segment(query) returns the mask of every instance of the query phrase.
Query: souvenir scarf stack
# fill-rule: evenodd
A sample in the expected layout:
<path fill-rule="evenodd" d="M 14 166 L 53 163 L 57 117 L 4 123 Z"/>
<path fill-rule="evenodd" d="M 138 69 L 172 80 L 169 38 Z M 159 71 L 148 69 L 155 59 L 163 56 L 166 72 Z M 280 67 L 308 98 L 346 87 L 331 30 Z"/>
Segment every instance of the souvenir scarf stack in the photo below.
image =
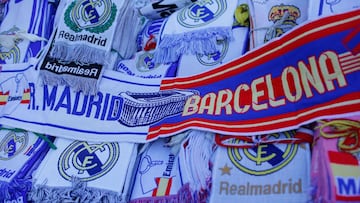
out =
<path fill-rule="evenodd" d="M 360 200 L 359 182 L 360 178 L 360 163 L 359 165 L 360 142 L 359 138 L 360 134 L 360 116 L 352 116 L 339 119 L 327 119 L 319 120 L 316 128 L 315 141 L 313 148 L 312 161 L 312 168 L 311 172 L 313 189 L 313 196 L 314 202 L 359 202 Z"/>
<path fill-rule="evenodd" d="M 224 39 L 218 39 L 216 43 L 216 51 L 212 53 L 204 54 L 205 53 L 187 54 L 181 54 L 179 61 L 179 66 L 177 70 L 177 76 L 189 76 L 201 73 L 212 69 L 218 67 L 223 64 L 241 56 L 248 50 L 249 28 L 249 14 L 248 7 L 245 0 L 239 0 L 236 8 L 233 15 L 232 36 L 234 37 L 231 39 L 228 38 Z"/>
<path fill-rule="evenodd" d="M 136 23 L 132 25 L 125 26 L 124 22 L 137 17 L 137 13 L 133 9 L 132 5 L 129 0 L 114 1 L 108 0 L 94 2 L 87 0 L 78 1 L 76 0 L 64 0 L 62 11 L 58 11 L 59 15 L 55 31 L 52 39 L 51 46 L 48 47 L 48 51 L 42 56 L 43 60 L 40 69 L 40 74 L 43 84 L 52 85 L 64 85 L 69 86 L 76 92 L 81 91 L 85 94 L 89 94 L 93 95 L 97 93 L 99 83 L 104 70 L 107 68 L 111 69 L 117 56 L 115 53 L 124 48 L 122 42 L 129 41 L 129 37 L 122 32 L 118 32 L 119 29 L 126 30 L 130 32 L 137 29 Z M 136 47 L 135 38 L 134 36 L 133 48 L 135 51 Z M 125 45 L 126 50 L 129 45 Z"/>
<path fill-rule="evenodd" d="M 180 56 L 184 54 L 206 54 L 212 54 L 219 51 L 217 45 L 218 40 L 232 40 L 232 35 L 233 15 L 238 1 L 222 0 L 216 1 L 197 1 L 177 11 L 170 15 L 162 29 L 161 33 L 154 55 L 154 63 L 169 63 L 178 61 Z"/>
<path fill-rule="evenodd" d="M 50 148 L 49 142 L 51 144 L 54 138 L 49 136 L 26 131 L 26 130 L 11 128 L 3 126 L 0 129 L 0 202 L 27 202 L 27 194 L 30 192 L 33 179 L 32 178 L 33 171 L 36 169 Z"/>
<path fill-rule="evenodd" d="M 58 149 L 49 152 L 45 157 L 34 174 L 34 180 L 33 187 L 29 195 L 30 200 L 34 202 L 127 202 L 129 197 L 129 190 L 131 177 L 137 154 L 137 144 L 114 142 L 93 142 L 81 141 L 57 138 L 54 143 Z"/>
<path fill-rule="evenodd" d="M 222 201 L 229 202 L 266 202 L 270 201 L 277 202 L 290 203 L 307 202 L 311 200 L 310 167 L 310 148 L 312 140 L 312 130 L 307 128 L 301 128 L 296 131 L 290 131 L 258 136 L 216 136 L 216 143 L 219 145 L 216 150 L 213 160 L 212 181 L 212 185 L 209 202 L 218 202 Z"/>
<path fill-rule="evenodd" d="M 9 64 L 26 62 L 31 58 L 36 57 L 46 45 L 49 38 L 53 30 L 53 20 L 56 10 L 56 4 L 50 2 L 46 0 L 16 1 L 11 0 L 0 4 L 3 9 L 1 12 L 0 17 L 2 14 L 2 20 L 0 28 L 0 64 Z"/>
<path fill-rule="evenodd" d="M 308 19 L 309 0 L 295 1 L 297 0 L 281 0 L 283 1 L 275 0 L 248 0 L 248 3 L 250 11 L 250 49 L 253 49 L 259 46 L 264 44 L 269 41 L 280 36 L 298 25 L 304 22 Z"/>

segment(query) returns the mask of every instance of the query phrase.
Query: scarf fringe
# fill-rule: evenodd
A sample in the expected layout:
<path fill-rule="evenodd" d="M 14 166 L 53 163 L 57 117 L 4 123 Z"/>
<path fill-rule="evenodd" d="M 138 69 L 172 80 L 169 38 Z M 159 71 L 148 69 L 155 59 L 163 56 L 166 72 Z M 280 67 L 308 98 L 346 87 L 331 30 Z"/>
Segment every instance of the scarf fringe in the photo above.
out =
<path fill-rule="evenodd" d="M 86 203 L 99 202 L 106 203 L 121 202 L 122 198 L 120 194 L 118 193 L 100 189 L 87 187 L 86 182 L 82 182 L 79 178 L 73 177 L 71 183 L 72 181 L 72 187 L 67 188 L 63 187 L 50 187 L 43 185 L 38 186 L 33 188 L 29 195 L 29 199 L 34 202 L 49 202 L 53 203 L 57 202 L 61 203 L 66 202 L 77 202 Z"/>
<path fill-rule="evenodd" d="M 154 63 L 164 63 L 162 64 L 170 63 L 178 61 L 179 57 L 184 54 L 190 54 L 194 55 L 199 54 L 210 54 L 214 53 L 218 51 L 217 44 L 218 40 L 229 40 L 229 41 L 233 39 L 232 31 L 232 27 L 215 27 L 207 29 L 179 34 L 169 35 L 164 35 L 160 42 L 155 50 L 154 57 L 153 59 Z"/>
<path fill-rule="evenodd" d="M 95 49 L 91 47 L 84 45 L 75 45 L 77 46 L 70 45 L 64 42 L 55 42 L 53 47 L 51 48 L 50 55 L 53 58 L 64 61 L 76 61 L 84 63 L 95 64 L 99 64 L 104 65 L 109 57 L 109 53 L 108 53 L 104 50 Z"/>
<path fill-rule="evenodd" d="M 31 179 L 15 179 L 10 182 L 4 182 L 0 181 L 0 200 L 8 200 L 16 197 L 17 196 L 22 196 L 24 192 L 25 193 L 31 190 L 31 186 L 32 184 L 30 180 Z"/>
<path fill-rule="evenodd" d="M 47 71 L 41 71 L 40 73 L 40 77 L 42 80 L 42 84 L 50 85 L 54 86 L 63 85 L 68 86 L 75 92 L 77 92 L 81 91 L 86 95 L 94 95 L 97 93 L 98 89 L 98 80 L 96 79 L 75 76 L 69 75 L 60 75 Z"/>

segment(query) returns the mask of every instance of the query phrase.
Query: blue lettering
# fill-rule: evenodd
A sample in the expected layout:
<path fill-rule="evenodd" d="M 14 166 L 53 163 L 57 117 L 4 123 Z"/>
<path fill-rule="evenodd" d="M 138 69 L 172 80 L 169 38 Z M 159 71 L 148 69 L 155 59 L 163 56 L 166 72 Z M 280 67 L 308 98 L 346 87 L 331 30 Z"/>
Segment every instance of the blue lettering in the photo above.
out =
<path fill-rule="evenodd" d="M 97 97 L 98 95 L 98 101 L 94 100 L 95 96 L 94 95 L 90 96 L 90 99 L 88 109 L 86 115 L 86 117 L 90 117 L 92 110 L 93 105 L 96 109 L 96 112 L 94 118 L 98 118 L 100 113 L 102 100 L 103 98 L 103 94 L 99 92 L 98 91 Z"/>
<path fill-rule="evenodd" d="M 110 95 L 108 94 L 106 94 L 104 104 L 105 102 L 101 116 L 101 118 L 99 119 L 104 120 L 106 113 L 107 107 L 108 109 L 108 104 Z"/>
<path fill-rule="evenodd" d="M 30 102 L 28 106 L 28 109 L 35 110 L 35 106 L 36 108 L 35 103 L 36 105 L 35 100 L 35 84 L 33 83 L 29 83 L 30 95 Z"/>
<path fill-rule="evenodd" d="M 64 90 L 54 110 L 57 111 L 58 111 L 60 107 L 66 108 L 68 114 L 70 114 L 71 110 L 71 102 L 70 93 L 70 89 L 67 85 Z M 67 101 L 64 103 L 62 102 Z"/>
<path fill-rule="evenodd" d="M 122 99 L 121 97 L 113 96 L 111 99 L 110 108 L 108 112 L 107 120 L 118 120 L 120 117 L 122 105 Z M 114 109 L 115 107 L 115 111 Z"/>
<path fill-rule="evenodd" d="M 357 194 L 356 192 L 357 186 L 354 178 L 348 178 L 347 181 L 343 178 L 337 177 L 338 188 L 339 194 L 343 194 L 352 195 Z"/>
<path fill-rule="evenodd" d="M 57 87 L 58 86 L 54 86 L 52 89 L 50 95 L 48 91 L 48 86 L 46 85 L 44 85 L 44 91 L 43 102 L 43 106 L 42 110 L 45 111 L 43 110 L 47 109 L 45 108 L 50 106 L 50 110 L 52 110 L 54 106 L 56 97 Z"/>
<path fill-rule="evenodd" d="M 79 115 L 79 116 L 84 115 L 84 112 L 85 114 L 88 99 L 88 95 L 85 95 L 83 100 L 81 110 L 79 111 L 77 111 L 79 104 L 80 92 L 77 92 L 75 98 L 74 106 L 73 109 L 72 114 L 75 115 Z"/>

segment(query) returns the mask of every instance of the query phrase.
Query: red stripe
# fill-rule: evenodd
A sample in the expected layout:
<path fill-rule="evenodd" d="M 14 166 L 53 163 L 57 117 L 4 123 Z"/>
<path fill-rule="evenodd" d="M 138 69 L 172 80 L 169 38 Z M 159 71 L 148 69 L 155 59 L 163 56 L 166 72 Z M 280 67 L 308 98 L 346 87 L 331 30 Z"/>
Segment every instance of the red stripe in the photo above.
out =
<path fill-rule="evenodd" d="M 360 200 L 360 196 L 344 196 L 336 195 L 336 200 L 343 201 L 350 201 L 356 203 L 354 202 L 359 202 Z"/>
<path fill-rule="evenodd" d="M 166 188 L 165 195 L 169 195 L 170 193 L 171 188 L 172 184 L 172 178 L 169 178 L 168 181 L 167 187 Z"/>
<path fill-rule="evenodd" d="M 342 41 L 345 47 L 348 47 L 353 54 L 358 54 L 360 51 L 360 44 L 356 44 L 351 50 L 351 48 L 347 46 L 351 41 L 352 40 L 358 35 L 360 35 L 360 28 L 359 26 L 356 28 L 349 34 L 342 40 L 344 41 Z"/>
<path fill-rule="evenodd" d="M 188 119 L 184 121 L 173 124 L 163 124 L 160 126 L 151 126 L 149 130 L 149 134 L 147 139 L 152 139 L 162 134 L 163 136 L 168 135 L 172 135 L 190 128 L 201 128 L 224 134 L 224 130 L 229 134 L 236 135 L 240 135 L 243 133 L 255 133 L 264 132 L 268 133 L 273 132 L 277 132 L 283 129 L 296 126 L 307 123 L 309 121 L 322 117 L 331 116 L 353 112 L 360 111 L 360 103 L 344 106 L 346 105 L 335 107 L 330 109 L 316 110 L 322 107 L 327 106 L 341 102 L 346 101 L 351 101 L 359 98 L 359 93 L 355 92 L 331 101 L 312 106 L 312 107 L 298 111 L 288 113 L 284 114 L 249 120 L 241 121 L 227 121 L 211 120 L 199 118 Z M 274 121 L 291 117 L 295 117 L 296 119 L 284 121 L 280 121 L 275 124 L 264 124 L 259 126 L 242 128 L 238 127 L 234 128 L 235 125 L 247 125 L 257 123 L 261 123 L 270 121 Z M 314 112 L 306 115 L 300 116 L 298 115 L 309 111 L 314 109 Z M 220 127 L 216 126 L 210 125 L 212 123 L 220 124 L 225 125 Z M 173 128 L 169 130 L 163 128 L 171 127 Z M 153 132 L 154 134 L 150 133 Z"/>
<path fill-rule="evenodd" d="M 300 26 L 286 34 L 277 40 L 275 40 L 260 48 L 249 52 L 243 56 L 218 68 L 208 71 L 204 73 L 188 77 L 182 78 L 179 77 L 174 79 L 163 80 L 160 89 L 164 90 L 177 88 L 181 89 L 188 88 L 192 88 L 205 85 L 219 81 L 238 74 L 254 67 L 260 65 L 277 57 L 281 56 L 288 51 L 304 45 L 305 44 L 314 41 L 318 39 L 353 27 L 354 24 L 360 24 L 360 19 L 345 23 L 340 26 L 336 26 L 328 27 L 318 32 L 307 35 L 296 41 L 283 47 L 275 52 L 267 55 L 245 66 L 229 71 L 226 70 L 237 65 L 248 61 L 257 56 L 272 50 L 280 46 L 285 42 L 307 31 L 318 28 L 321 26 L 326 26 L 330 23 L 336 22 L 348 18 L 360 15 L 360 9 L 352 12 L 328 17 Z M 220 77 L 216 76 L 208 78 L 199 82 L 191 82 L 197 79 L 210 76 L 222 71 L 224 72 Z M 178 85 L 177 82 L 188 82 L 190 83 Z M 163 86 L 168 85 L 170 86 Z"/>
<path fill-rule="evenodd" d="M 359 164 L 357 159 L 352 154 L 345 152 L 328 151 L 328 154 L 330 162 L 336 164 L 351 165 L 358 166 Z"/>
<path fill-rule="evenodd" d="M 153 190 L 152 195 L 153 196 L 157 196 L 157 192 L 159 184 L 160 178 L 158 177 L 156 178 L 155 179 L 155 183 L 156 181 L 157 188 Z"/>

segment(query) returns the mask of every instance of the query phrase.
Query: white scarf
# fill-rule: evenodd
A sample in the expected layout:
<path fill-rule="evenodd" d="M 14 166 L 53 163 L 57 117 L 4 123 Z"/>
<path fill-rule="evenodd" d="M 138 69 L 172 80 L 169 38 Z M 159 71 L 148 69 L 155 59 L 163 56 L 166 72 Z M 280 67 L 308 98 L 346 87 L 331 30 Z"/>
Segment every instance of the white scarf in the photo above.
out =
<path fill-rule="evenodd" d="M 253 49 L 259 46 L 264 44 L 272 39 L 280 36 L 294 27 L 302 23 L 308 19 L 308 14 L 309 0 L 303 0 L 299 1 L 295 0 L 281 0 L 283 1 L 275 0 L 248 0 L 249 7 L 250 11 L 250 24 L 251 28 L 250 49 Z"/>
<path fill-rule="evenodd" d="M 173 13 L 168 19 L 162 30 L 161 35 L 154 57 L 155 63 L 161 63 L 176 62 L 182 54 L 211 54 L 218 51 L 216 46 L 217 40 L 232 39 L 232 34 L 231 30 L 234 19 L 234 12 L 237 5 L 237 1 L 231 0 L 217 0 L 213 1 L 197 1 Z"/>
<path fill-rule="evenodd" d="M 310 0 L 309 3 L 309 19 L 312 20 L 318 19 L 320 16 L 324 16 L 338 14 L 349 11 L 357 9 L 359 9 L 360 5 L 360 1 L 348 0 Z"/>
<path fill-rule="evenodd" d="M 194 0 L 154 0 L 152 1 L 143 3 L 142 5 L 138 4 L 137 8 L 138 7 L 140 14 L 150 19 L 156 19 L 165 18 L 167 17 L 176 11 L 194 2 Z"/>
<path fill-rule="evenodd" d="M 93 142 L 79 141 L 57 138 L 54 143 L 58 149 L 50 151 L 46 156 L 36 172 L 34 176 L 34 181 L 33 188 L 29 196 L 30 200 L 35 202 L 54 201 L 58 201 L 99 202 L 126 202 L 129 176 L 131 176 L 134 161 L 131 160 L 136 158 L 137 151 L 136 144 L 113 142 Z"/>

